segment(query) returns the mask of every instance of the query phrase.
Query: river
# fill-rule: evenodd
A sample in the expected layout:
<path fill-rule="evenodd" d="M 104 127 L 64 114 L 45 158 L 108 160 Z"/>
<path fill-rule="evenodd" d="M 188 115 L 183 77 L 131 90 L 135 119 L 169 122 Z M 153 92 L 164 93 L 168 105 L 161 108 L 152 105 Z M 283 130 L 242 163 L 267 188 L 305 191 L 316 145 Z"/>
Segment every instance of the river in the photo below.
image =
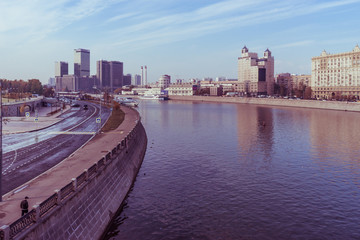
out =
<path fill-rule="evenodd" d="M 338 239 L 360 239 L 360 113 L 312 109 L 268 107 L 243 104 L 223 104 L 181 101 L 141 101 L 139 109 L 148 137 L 148 145 L 147 152 L 138 176 L 122 210 L 113 222 L 104 239 L 132 240 L 137 239 Z"/>

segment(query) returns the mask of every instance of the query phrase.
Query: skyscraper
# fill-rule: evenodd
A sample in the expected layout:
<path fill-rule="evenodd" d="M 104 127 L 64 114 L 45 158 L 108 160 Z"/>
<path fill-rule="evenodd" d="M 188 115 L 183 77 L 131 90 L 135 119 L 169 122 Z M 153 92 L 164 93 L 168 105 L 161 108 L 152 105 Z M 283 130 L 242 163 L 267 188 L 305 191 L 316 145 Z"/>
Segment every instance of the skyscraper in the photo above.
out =
<path fill-rule="evenodd" d="M 80 49 L 74 49 L 74 75 L 79 76 L 77 77 L 86 76 L 90 76 L 90 50 L 84 49 L 78 48 Z"/>
<path fill-rule="evenodd" d="M 131 78 L 132 78 L 131 74 L 127 74 L 123 76 L 123 86 L 127 85 L 131 85 Z"/>
<path fill-rule="evenodd" d="M 55 62 L 55 77 L 63 77 L 64 75 L 68 75 L 68 63 L 66 62 L 61 61 L 59 62 Z"/>
<path fill-rule="evenodd" d="M 97 78 L 99 82 L 101 88 L 110 88 L 111 91 L 115 90 L 115 89 L 123 86 L 123 63 L 118 61 L 110 61 L 100 60 L 98 61 L 97 62 Z"/>
<path fill-rule="evenodd" d="M 141 75 L 135 74 L 132 79 L 132 85 L 141 85 Z"/>

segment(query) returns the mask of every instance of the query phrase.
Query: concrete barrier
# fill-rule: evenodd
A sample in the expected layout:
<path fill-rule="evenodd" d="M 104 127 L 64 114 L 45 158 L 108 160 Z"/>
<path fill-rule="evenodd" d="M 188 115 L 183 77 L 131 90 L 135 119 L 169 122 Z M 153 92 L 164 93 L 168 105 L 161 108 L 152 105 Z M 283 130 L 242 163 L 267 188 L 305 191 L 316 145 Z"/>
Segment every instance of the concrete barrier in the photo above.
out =
<path fill-rule="evenodd" d="M 139 118 L 134 124 L 131 130 L 123 139 L 118 142 L 114 142 L 111 150 L 106 152 L 104 156 L 93 164 L 88 166 L 83 172 L 74 178 L 59 190 L 55 190 L 55 193 L 39 204 L 34 206 L 30 212 L 9 225 L 3 225 L 0 229 L 0 240 L 17 239 L 97 239 L 101 236 L 128 193 L 135 179 L 145 154 L 147 143 L 147 138 L 145 130 Z"/>
<path fill-rule="evenodd" d="M 198 101 L 208 102 L 227 103 L 234 103 L 249 104 L 262 105 L 273 106 L 290 107 L 311 108 L 320 109 L 335 110 L 360 112 L 360 103 L 356 102 L 351 102 L 329 101 L 307 100 L 284 99 L 264 98 L 258 98 L 236 97 L 224 97 L 202 96 L 170 96 L 170 100 Z"/>

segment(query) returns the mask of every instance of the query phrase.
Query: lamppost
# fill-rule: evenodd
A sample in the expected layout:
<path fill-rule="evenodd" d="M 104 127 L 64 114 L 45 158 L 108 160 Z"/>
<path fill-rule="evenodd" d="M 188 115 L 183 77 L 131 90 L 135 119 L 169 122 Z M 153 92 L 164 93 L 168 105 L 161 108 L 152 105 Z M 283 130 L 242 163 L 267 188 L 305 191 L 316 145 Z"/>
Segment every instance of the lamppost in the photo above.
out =
<path fill-rule="evenodd" d="M 93 88 L 94 90 L 98 90 L 100 92 L 99 101 L 100 105 L 99 120 L 100 120 L 99 125 L 100 123 L 99 127 L 99 131 L 100 133 L 101 125 L 101 90 L 97 89 L 97 88 L 94 84 Z"/>

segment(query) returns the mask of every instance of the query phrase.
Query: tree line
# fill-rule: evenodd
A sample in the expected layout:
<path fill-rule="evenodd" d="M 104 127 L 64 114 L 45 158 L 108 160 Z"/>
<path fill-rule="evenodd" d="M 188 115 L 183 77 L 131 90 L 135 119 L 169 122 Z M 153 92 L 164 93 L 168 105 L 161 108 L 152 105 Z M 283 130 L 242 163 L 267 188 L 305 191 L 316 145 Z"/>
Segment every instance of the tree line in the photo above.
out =
<path fill-rule="evenodd" d="M 6 91 L 8 97 L 12 98 L 17 95 L 22 94 L 26 96 L 34 94 L 43 95 L 46 97 L 50 97 L 54 95 L 54 91 L 53 87 L 43 86 L 39 79 L 30 79 L 27 81 L 21 80 L 16 80 L 0 79 L 1 81 L 1 85 L 2 91 Z"/>

